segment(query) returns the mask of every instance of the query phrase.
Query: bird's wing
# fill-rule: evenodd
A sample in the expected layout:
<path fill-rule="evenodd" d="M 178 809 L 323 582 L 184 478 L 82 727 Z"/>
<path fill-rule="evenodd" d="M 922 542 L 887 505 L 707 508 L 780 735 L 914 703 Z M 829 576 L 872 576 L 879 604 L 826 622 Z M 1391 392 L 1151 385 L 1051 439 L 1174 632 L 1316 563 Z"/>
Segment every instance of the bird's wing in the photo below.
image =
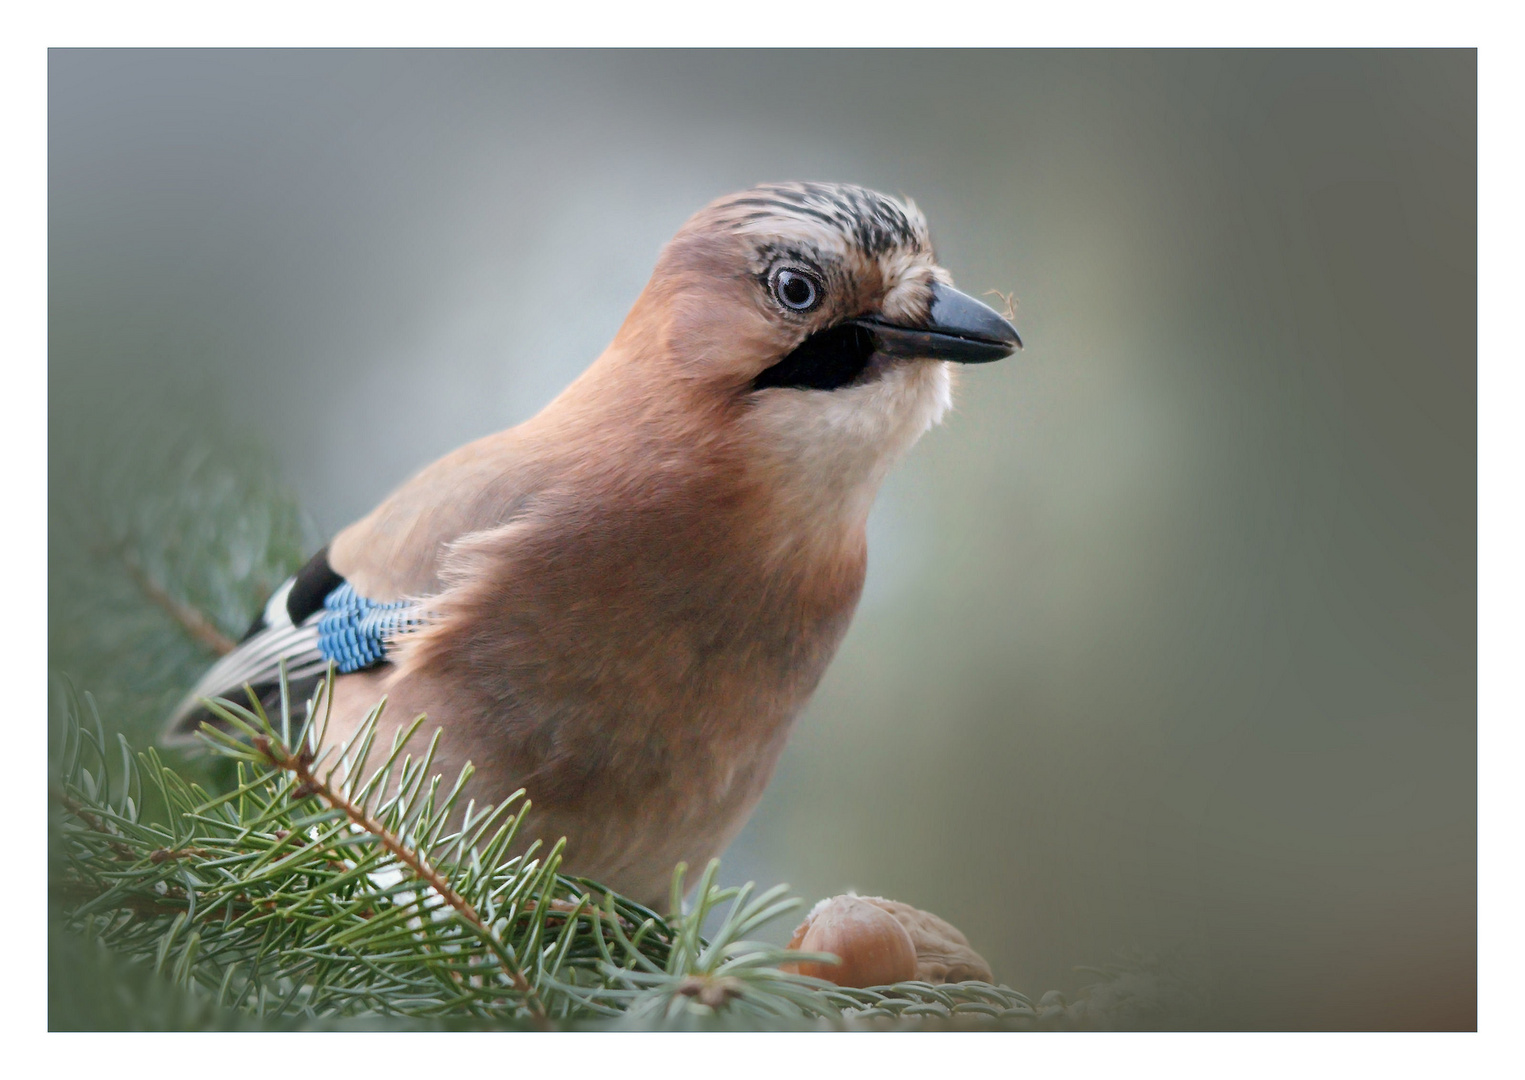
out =
<path fill-rule="evenodd" d="M 342 674 L 384 664 L 391 639 L 421 624 L 425 617 L 424 603 L 407 600 L 379 603 L 362 596 L 330 566 L 326 547 L 274 593 L 241 642 L 212 666 L 181 702 L 170 718 L 165 737 L 168 742 L 182 741 L 193 735 L 203 721 L 215 721 L 203 700 L 222 696 L 242 703 L 248 686 L 268 707 L 278 699 L 283 667 L 292 702 L 305 701 L 332 664 Z"/>
<path fill-rule="evenodd" d="M 451 545 L 463 536 L 501 525 L 514 516 L 545 471 L 524 453 L 517 433 L 513 430 L 478 440 L 437 461 L 402 485 L 369 515 L 347 528 L 274 593 L 242 641 L 210 668 L 172 714 L 165 741 L 183 741 L 213 717 L 202 702 L 206 698 L 225 697 L 243 702 L 247 686 L 270 708 L 279 698 L 280 670 L 284 663 L 292 703 L 306 700 L 332 664 L 343 674 L 386 663 L 389 641 L 426 621 L 429 598 L 441 590 L 440 565 Z"/>
<path fill-rule="evenodd" d="M 530 495 L 545 483 L 546 463 L 525 450 L 521 427 L 477 440 L 436 461 L 401 486 L 368 515 L 337 534 L 329 548 L 332 566 L 364 596 L 383 602 L 433 595 L 442 589 L 441 567 L 450 546 L 466 535 L 502 525 L 522 509 Z"/>

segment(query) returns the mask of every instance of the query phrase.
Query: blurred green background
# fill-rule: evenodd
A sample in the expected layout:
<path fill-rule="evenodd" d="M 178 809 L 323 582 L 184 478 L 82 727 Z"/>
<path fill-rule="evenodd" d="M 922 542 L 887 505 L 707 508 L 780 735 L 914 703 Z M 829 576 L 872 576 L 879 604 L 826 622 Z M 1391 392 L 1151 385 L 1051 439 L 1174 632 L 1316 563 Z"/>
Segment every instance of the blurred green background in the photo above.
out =
<path fill-rule="evenodd" d="M 50 453 L 108 457 L 120 473 L 160 469 L 107 429 L 171 430 L 195 408 L 236 418 L 299 496 L 318 543 L 439 453 L 532 415 L 601 351 L 644 283 L 661 244 L 709 198 L 767 179 L 839 179 L 913 197 L 928 215 L 941 258 L 966 292 L 1015 291 L 1026 350 L 1010 361 L 964 372 L 956 410 L 891 477 L 871 520 L 869 581 L 852 631 L 794 737 L 762 806 L 725 858 L 729 880 L 787 881 L 809 899 L 854 888 L 932 909 L 962 928 L 1005 983 L 1030 991 L 1078 986 L 1074 965 L 1152 954 L 1195 987 L 1194 1025 L 1261 1028 L 1474 1027 L 1476 959 L 1476 56 L 1467 52 L 536 52 L 54 51 L 50 59 Z M 54 570 L 53 651 L 92 599 Z"/>

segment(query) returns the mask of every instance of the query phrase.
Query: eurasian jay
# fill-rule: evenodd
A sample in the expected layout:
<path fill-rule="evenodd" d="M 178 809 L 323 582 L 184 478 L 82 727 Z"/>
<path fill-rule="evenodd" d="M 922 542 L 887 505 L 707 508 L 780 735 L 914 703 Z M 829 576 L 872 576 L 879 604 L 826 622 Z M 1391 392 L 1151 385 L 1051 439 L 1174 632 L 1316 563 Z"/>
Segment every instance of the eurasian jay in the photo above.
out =
<path fill-rule="evenodd" d="M 664 899 L 675 863 L 701 864 L 724 849 L 761 796 L 791 727 L 844 635 L 865 579 L 865 519 L 887 469 L 951 406 L 952 365 L 1003 359 L 1021 344 L 1013 325 L 986 305 L 956 290 L 935 258 L 924 218 L 914 206 L 853 185 L 781 182 L 723 197 L 695 214 L 662 251 L 652 276 L 607 350 L 532 420 L 473 442 L 428 466 L 334 539 L 274 594 L 241 643 L 209 670 L 170 720 L 169 736 L 184 738 L 210 717 L 202 698 L 276 695 L 283 660 L 298 701 L 336 664 L 329 743 L 341 742 L 385 695 L 381 744 L 420 713 L 442 729 L 439 767 L 451 775 L 470 759 L 478 804 L 527 788 L 535 835 L 567 838 L 566 868 L 640 900 Z"/>

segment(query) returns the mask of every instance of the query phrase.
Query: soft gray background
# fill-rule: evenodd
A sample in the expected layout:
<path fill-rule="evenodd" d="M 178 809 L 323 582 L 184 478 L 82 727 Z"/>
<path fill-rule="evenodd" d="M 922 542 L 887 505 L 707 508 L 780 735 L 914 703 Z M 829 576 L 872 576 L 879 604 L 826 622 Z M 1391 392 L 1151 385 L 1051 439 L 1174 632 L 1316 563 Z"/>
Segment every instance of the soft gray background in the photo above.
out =
<path fill-rule="evenodd" d="M 962 927 L 1007 983 L 1029 991 L 1080 986 L 1072 965 L 1106 963 L 1128 948 L 1185 958 L 1212 993 L 1206 1024 L 1255 1027 L 1469 1027 L 1475 1025 L 1475 250 L 1476 70 L 1474 53 L 685 52 L 66 52 L 50 58 L 51 409 L 76 407 L 123 377 L 151 386 L 192 386 L 262 431 L 324 533 L 344 525 L 434 455 L 530 416 L 591 360 L 616 330 L 665 239 L 706 200 L 763 179 L 842 179 L 914 197 L 929 216 L 943 261 L 967 291 L 1015 290 L 1025 353 L 965 374 L 956 412 L 892 476 L 872 520 L 870 580 L 852 632 L 797 732 L 759 812 L 726 857 L 728 879 L 786 880 L 810 899 L 853 887 L 931 908 Z"/>

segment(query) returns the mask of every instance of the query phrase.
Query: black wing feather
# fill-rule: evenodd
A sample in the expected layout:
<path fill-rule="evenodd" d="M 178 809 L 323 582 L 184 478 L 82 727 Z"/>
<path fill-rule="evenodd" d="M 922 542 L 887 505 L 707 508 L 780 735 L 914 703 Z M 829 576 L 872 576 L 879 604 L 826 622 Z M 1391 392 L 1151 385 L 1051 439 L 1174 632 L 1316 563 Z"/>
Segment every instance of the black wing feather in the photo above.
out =
<path fill-rule="evenodd" d="M 296 707 L 307 700 L 327 673 L 328 663 L 318 648 L 318 624 L 326 597 L 345 582 L 329 564 L 326 545 L 297 573 L 272 594 L 261 613 L 256 617 L 242 641 L 209 669 L 175 709 L 168 722 L 164 738 L 168 743 L 183 742 L 191 738 L 203 722 L 219 722 L 201 701 L 207 698 L 223 697 L 243 704 L 246 700 L 245 686 L 252 688 L 268 712 L 279 707 L 280 665 L 285 662 L 291 703 Z"/>

